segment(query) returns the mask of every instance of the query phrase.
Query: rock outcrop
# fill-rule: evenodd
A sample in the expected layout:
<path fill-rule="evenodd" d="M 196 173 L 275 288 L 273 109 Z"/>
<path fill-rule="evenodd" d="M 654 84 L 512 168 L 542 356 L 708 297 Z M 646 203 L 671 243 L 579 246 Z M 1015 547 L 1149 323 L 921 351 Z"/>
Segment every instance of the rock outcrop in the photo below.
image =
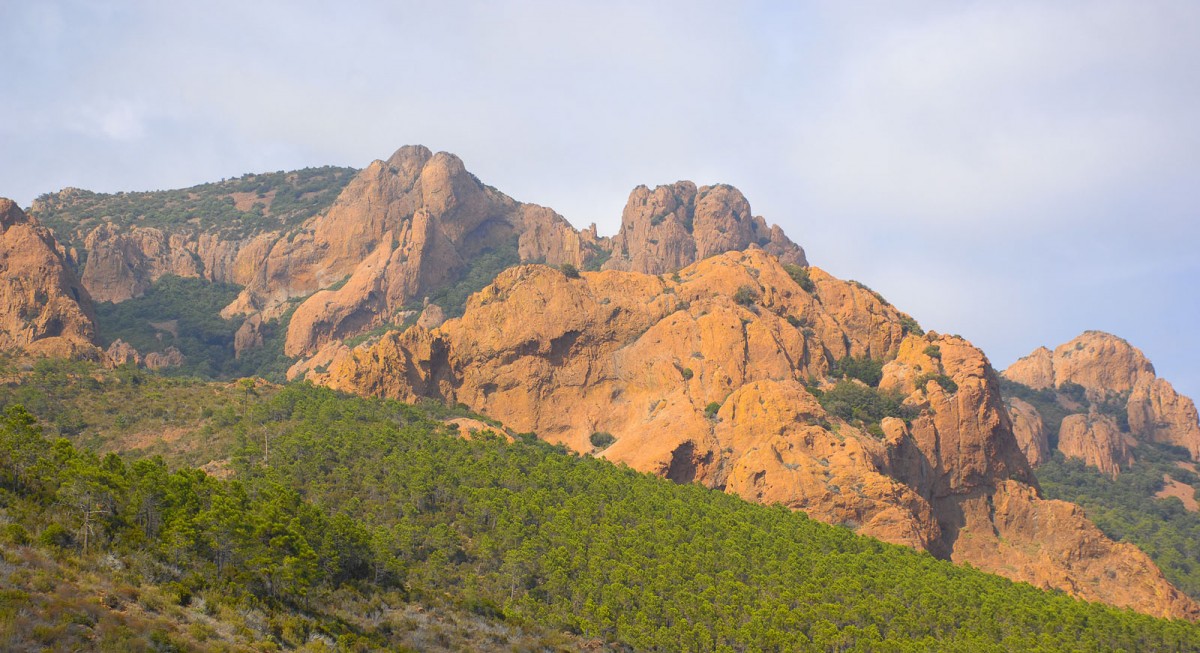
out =
<path fill-rule="evenodd" d="M 0 350 L 19 350 L 56 357 L 80 357 L 100 360 L 101 353 L 94 345 L 96 331 L 90 297 L 74 273 L 69 254 L 59 245 L 50 232 L 26 214 L 11 200 L 0 198 L 0 308 Z"/>
<path fill-rule="evenodd" d="M 287 355 L 311 354 L 328 342 L 356 335 L 389 321 L 403 306 L 453 282 L 483 254 L 510 251 L 514 258 L 581 265 L 599 251 L 594 232 L 574 230 L 565 219 L 546 208 L 519 203 L 483 184 L 466 170 L 459 158 L 447 153 L 434 154 L 422 146 L 403 147 L 386 161 L 375 161 L 352 180 L 326 214 L 314 218 L 294 237 L 278 239 L 270 246 L 238 301 L 226 310 L 226 315 L 260 312 L 269 317 L 278 314 L 289 299 L 307 297 L 292 316 L 285 345 Z"/>
<path fill-rule="evenodd" d="M 1085 399 L 1094 410 L 1100 408 L 1124 413 L 1128 423 L 1128 432 L 1135 441 L 1163 443 L 1186 448 L 1194 460 L 1200 460 L 1200 423 L 1194 401 L 1177 393 L 1168 381 L 1157 377 L 1153 366 L 1143 353 L 1121 338 L 1098 331 L 1089 331 L 1051 351 L 1043 347 L 1016 362 L 1002 373 L 1007 378 L 1035 389 L 1062 389 L 1065 384 L 1076 384 L 1084 389 Z M 1117 459 L 1093 459 L 1106 470 L 1116 470 L 1125 463 L 1117 450 L 1112 450 Z M 1088 448 L 1095 455 L 1110 449 L 1106 446 L 1096 448 Z M 1085 406 L 1072 406 L 1079 414 L 1088 412 Z"/>
<path fill-rule="evenodd" d="M 1129 444 L 1116 423 L 1110 416 L 1094 414 L 1073 414 L 1064 418 L 1059 430 L 1058 449 L 1068 458 L 1075 458 L 1111 477 L 1115 478 L 1123 467 L 1127 467 L 1133 459 Z"/>
<path fill-rule="evenodd" d="M 162 352 L 152 352 L 145 355 L 144 360 L 144 364 L 148 369 L 159 370 L 182 366 L 187 361 L 182 353 L 174 346 L 169 346 Z"/>
<path fill-rule="evenodd" d="M 85 248 L 88 255 L 81 280 L 95 301 L 118 303 L 142 295 L 154 281 L 167 274 L 183 277 L 199 277 L 214 281 L 238 283 L 237 276 L 234 272 L 238 252 L 246 243 L 238 241 L 227 241 L 205 234 L 172 234 L 151 227 L 122 230 L 109 222 L 94 229 L 85 239 Z"/>
<path fill-rule="evenodd" d="M 728 185 L 703 186 L 698 188 L 691 182 L 683 181 L 649 190 L 645 185 L 634 188 L 623 211 L 621 229 L 611 242 L 612 255 L 603 268 L 656 274 L 671 272 L 716 254 L 758 246 L 787 263 L 806 265 L 804 250 L 789 239 L 778 226 L 769 227 L 762 217 L 752 216 L 749 203 L 740 191 Z"/>
<path fill-rule="evenodd" d="M 1014 435 L 1022 451 L 1032 467 L 1037 467 L 1051 456 L 1044 420 L 1036 408 L 1030 404 L 1018 398 L 1010 398 L 1005 401 L 1012 424 Z"/>
<path fill-rule="evenodd" d="M 116 339 L 110 345 L 106 351 L 109 365 L 116 367 L 124 365 L 135 367 L 139 366 L 143 362 L 141 354 L 131 345 L 120 339 Z"/>
<path fill-rule="evenodd" d="M 168 274 L 244 286 L 242 294 L 221 312 L 224 318 L 246 317 L 234 343 L 237 356 L 263 344 L 262 326 L 290 312 L 284 347 L 286 356 L 310 357 L 326 346 L 389 324 L 401 324 L 406 310 L 420 309 L 421 300 L 469 276 L 477 284 L 518 261 L 660 273 L 671 272 L 718 253 L 758 246 L 788 263 L 805 264 L 804 250 L 752 212 L 742 193 L 727 185 L 697 187 L 689 181 L 651 189 L 639 187 L 632 192 L 618 233 L 614 238 L 599 237 L 594 226 L 578 231 L 551 209 L 516 201 L 477 180 L 456 156 L 409 145 L 356 174 L 329 208 L 299 224 L 266 221 L 251 229 L 202 230 L 203 215 L 169 227 L 117 224 L 87 208 L 97 202 L 95 194 L 69 189 L 44 200 L 46 214 L 71 214 L 73 203 L 80 203 L 79 215 L 87 216 L 71 233 L 84 247 L 82 282 L 96 301 L 120 302 L 142 295 L 151 284 Z M 234 193 L 230 196 L 242 211 L 252 210 L 254 202 L 272 204 L 272 197 Z"/>
<path fill-rule="evenodd" d="M 908 318 L 864 287 L 809 267 L 809 292 L 773 256 L 754 248 L 710 257 L 680 271 L 677 278 L 614 271 L 586 272 L 576 278 L 542 265 L 509 269 L 469 301 L 464 315 L 431 330 L 417 327 L 384 336 L 374 344 L 330 357 L 327 373 L 309 367 L 310 379 L 344 390 L 411 400 L 426 397 L 463 403 L 514 428 L 589 453 L 591 433 L 607 432 L 616 438 L 599 456 L 680 482 L 696 482 L 757 501 L 782 504 L 886 540 L 912 546 L 1014 578 L 1159 615 L 1196 616 L 1198 607 L 1168 584 L 1144 553 L 1104 538 L 1073 505 L 1039 500 L 1035 482 L 998 392 L 998 379 L 981 352 L 960 338 L 907 332 Z M 848 356 L 886 360 L 881 389 L 900 393 L 916 415 L 909 421 L 887 417 L 875 435 L 826 411 L 800 380 L 827 378 L 832 362 Z"/>

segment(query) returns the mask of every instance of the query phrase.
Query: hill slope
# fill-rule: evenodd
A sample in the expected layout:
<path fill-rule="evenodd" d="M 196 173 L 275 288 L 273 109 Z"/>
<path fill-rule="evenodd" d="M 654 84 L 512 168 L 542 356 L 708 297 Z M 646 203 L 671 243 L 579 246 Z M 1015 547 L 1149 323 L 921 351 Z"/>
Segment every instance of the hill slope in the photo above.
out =
<path fill-rule="evenodd" d="M 8 603 L 53 618 L 28 577 L 12 571 L 46 554 L 94 570 L 101 551 L 130 578 L 154 572 L 153 586 L 130 598 L 115 590 L 112 600 L 186 625 L 184 630 L 156 621 L 167 640 L 187 648 L 197 634 L 249 644 L 269 640 L 286 647 L 312 642 L 313 635 L 373 646 L 405 641 L 395 630 L 376 630 L 404 600 L 437 600 L 506 625 L 502 635 L 563 630 L 585 640 L 652 650 L 715 650 L 720 647 L 867 650 L 1179 650 L 1200 647 L 1200 628 L 1070 599 L 859 536 L 777 507 L 758 506 L 693 485 L 678 485 L 532 440 L 478 436 L 469 441 L 448 435 L 440 416 L 396 402 L 357 399 L 297 384 L 282 389 L 238 387 L 243 399 L 225 414 L 222 430 L 234 433 L 236 483 L 184 471 L 172 472 L 153 461 L 126 463 L 43 441 L 19 412 L 10 412 L 0 427 L 4 529 Z M 81 393 L 101 397 L 129 386 L 118 374 L 78 367 L 60 370 Z M 54 500 L 83 492 L 101 498 L 84 553 L 82 516 Z M 81 646 L 99 646 L 86 633 L 113 627 L 101 607 L 95 616 L 72 625 Z M 140 383 L 148 399 L 169 381 L 146 375 Z M 26 636 L 12 621 L 0 620 L 6 636 Z M 385 604 L 375 622 L 364 612 L 381 601 Z M 269 466 L 262 464 L 264 436 L 269 443 Z M 58 573 L 52 564 L 38 563 L 45 574 Z"/>

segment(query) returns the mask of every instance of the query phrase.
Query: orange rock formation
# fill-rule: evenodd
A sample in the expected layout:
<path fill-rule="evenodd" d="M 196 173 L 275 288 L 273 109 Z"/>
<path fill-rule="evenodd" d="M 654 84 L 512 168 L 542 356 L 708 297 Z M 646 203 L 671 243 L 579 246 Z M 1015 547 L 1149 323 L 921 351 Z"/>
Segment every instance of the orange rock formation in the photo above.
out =
<path fill-rule="evenodd" d="M 1003 372 L 1005 377 L 1035 389 L 1058 388 L 1069 382 L 1084 387 L 1089 402 L 1122 405 L 1128 417 L 1129 430 L 1134 440 L 1170 444 L 1188 449 L 1193 460 L 1200 460 L 1200 423 L 1194 401 L 1177 393 L 1169 382 L 1156 376 L 1153 366 L 1143 353 L 1121 338 L 1098 331 L 1089 331 L 1051 351 L 1043 347 L 1016 362 Z M 1118 450 L 1102 445 L 1097 448 L 1088 445 L 1090 459 L 1105 470 L 1114 470 L 1128 462 Z M 1077 441 L 1072 441 L 1071 447 L 1083 446 Z M 1076 448 L 1071 451 L 1083 455 L 1083 450 Z M 1110 450 L 1114 457 L 1101 454 Z M 1105 435 L 1100 438 L 1106 441 L 1111 437 Z"/>
<path fill-rule="evenodd" d="M 57 357 L 81 357 L 100 359 L 101 353 L 93 344 L 96 331 L 88 294 L 75 275 L 67 253 L 55 240 L 50 232 L 26 214 L 11 200 L 0 198 L 0 307 L 0 350 L 16 349 Z"/>
<path fill-rule="evenodd" d="M 583 452 L 592 451 L 589 435 L 602 430 L 617 438 L 600 456 L 681 482 L 697 482 L 760 502 L 779 503 L 886 540 L 906 544 L 1017 579 L 1160 615 L 1196 616 L 1198 606 L 1169 585 L 1144 553 L 1106 539 L 1073 505 L 1038 499 L 1035 482 L 999 395 L 997 377 L 981 352 L 960 338 L 906 333 L 902 314 L 869 290 L 810 268 L 814 291 L 806 293 L 773 256 L 753 249 L 717 255 L 679 271 L 678 278 L 612 271 L 570 277 L 546 266 L 523 266 L 503 272 L 493 284 L 471 298 L 465 314 L 432 330 L 416 327 L 330 359 L 328 373 L 309 370 L 310 378 L 347 391 L 409 399 L 428 397 L 464 403 L 511 426 Z M 889 417 L 878 438 L 826 413 L 800 380 L 826 377 L 831 361 L 849 355 L 888 360 L 880 388 L 898 392 L 919 412 L 910 424 Z M 958 386 L 951 392 L 926 374 L 944 374 Z"/>

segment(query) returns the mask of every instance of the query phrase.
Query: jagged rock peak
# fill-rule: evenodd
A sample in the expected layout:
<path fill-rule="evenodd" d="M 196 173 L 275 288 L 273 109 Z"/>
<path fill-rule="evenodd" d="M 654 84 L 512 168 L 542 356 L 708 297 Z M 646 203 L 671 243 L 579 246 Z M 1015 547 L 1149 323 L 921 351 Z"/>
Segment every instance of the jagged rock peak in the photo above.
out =
<path fill-rule="evenodd" d="M 1168 381 L 1157 377 L 1154 367 L 1142 352 L 1122 338 L 1100 331 L 1088 331 L 1051 351 L 1043 346 L 1016 362 L 1002 373 L 1007 378 L 1035 389 L 1061 389 L 1067 384 L 1076 384 L 1084 388 L 1087 406 L 1078 409 L 1083 411 L 1100 409 L 1124 411 L 1129 433 L 1135 440 L 1169 444 L 1186 448 L 1194 460 L 1200 460 L 1200 426 L 1195 405 L 1191 399 L 1176 392 Z M 1078 433 L 1087 433 L 1087 443 L 1102 439 L 1104 446 L 1088 444 L 1086 448 L 1073 445 L 1073 451 L 1107 472 L 1119 469 L 1129 458 L 1117 444 L 1107 445 L 1113 438 L 1108 432 L 1095 437 L 1085 428 Z M 1100 455 L 1096 452 L 1110 452 L 1114 456 Z"/>
<path fill-rule="evenodd" d="M 658 274 L 676 270 L 719 253 L 759 246 L 785 263 L 807 265 L 804 250 L 794 243 L 776 226 L 768 226 L 763 218 L 752 215 L 749 203 L 739 189 L 723 184 L 698 187 L 689 180 L 650 189 L 644 185 L 636 187 L 631 193 L 623 213 L 620 231 L 612 240 L 612 256 L 605 264 L 604 268 Z"/>
<path fill-rule="evenodd" d="M 1141 351 L 1120 337 L 1102 331 L 1090 330 L 1051 351 L 1041 346 L 1029 355 L 1017 361 L 1004 372 L 1006 377 L 1035 389 L 1056 388 L 1066 383 L 1077 383 L 1092 393 L 1127 392 L 1144 380 L 1155 376 L 1154 367 Z"/>

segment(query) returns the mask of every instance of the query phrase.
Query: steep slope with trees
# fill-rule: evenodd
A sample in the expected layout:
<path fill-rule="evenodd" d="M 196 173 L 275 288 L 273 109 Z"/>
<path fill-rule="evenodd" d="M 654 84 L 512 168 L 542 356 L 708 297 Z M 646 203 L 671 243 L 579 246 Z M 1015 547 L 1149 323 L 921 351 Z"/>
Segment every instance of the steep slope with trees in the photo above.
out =
<path fill-rule="evenodd" d="M 302 384 L 245 394 L 228 419 L 235 476 L 227 481 L 154 459 L 103 457 L 42 436 L 29 413 L 10 405 L 0 421 L 0 486 L 4 566 L 0 571 L 0 633 L 14 646 L 70 642 L 76 648 L 137 650 L 339 646 L 352 650 L 485 648 L 714 650 L 733 648 L 805 650 L 1187 650 L 1200 646 L 1200 627 L 1183 621 L 1164 621 L 1035 589 L 806 519 L 802 514 L 644 475 L 523 436 L 512 441 L 480 433 L 468 440 L 450 435 L 440 408 L 352 398 Z M 63 371 L 95 400 L 126 387 L 120 372 L 69 366 Z M 151 402 L 155 388 L 180 382 L 146 374 L 141 382 Z M 263 434 L 271 438 L 264 462 Z"/>

